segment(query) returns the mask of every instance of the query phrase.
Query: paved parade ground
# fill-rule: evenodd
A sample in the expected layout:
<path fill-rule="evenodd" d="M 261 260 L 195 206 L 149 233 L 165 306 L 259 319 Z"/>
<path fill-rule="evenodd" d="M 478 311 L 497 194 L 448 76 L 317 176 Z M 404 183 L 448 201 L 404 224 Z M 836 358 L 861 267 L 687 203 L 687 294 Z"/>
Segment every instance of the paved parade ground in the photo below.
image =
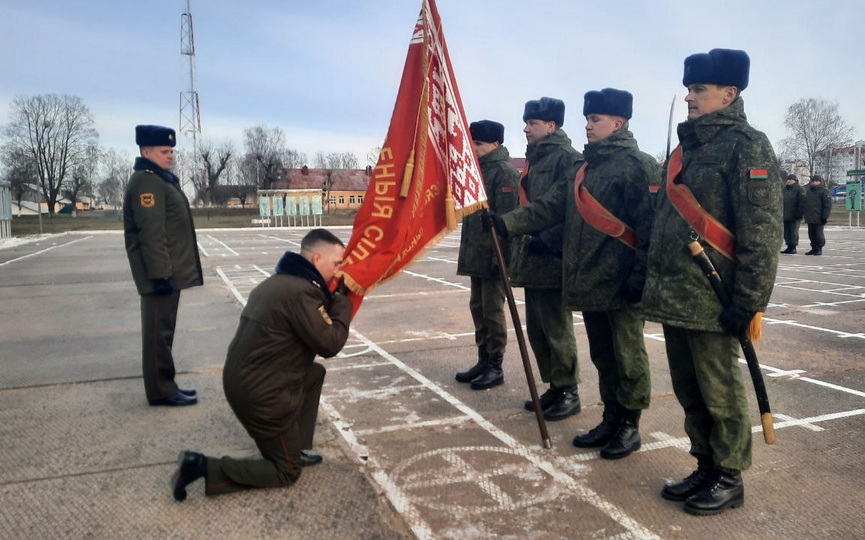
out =
<path fill-rule="evenodd" d="M 648 323 L 645 330 L 652 375 L 652 405 L 641 417 L 642 450 L 621 461 L 601 460 L 597 451 L 573 448 L 571 439 L 601 421 L 597 376 L 591 362 L 581 317 L 575 315 L 584 411 L 572 418 L 547 424 L 554 448 L 543 449 L 534 414 L 521 409 L 528 394 L 512 324 L 505 361 L 505 385 L 478 392 L 454 380 L 454 373 L 472 365 L 477 357 L 468 305 L 469 279 L 455 275 L 460 230 L 453 232 L 400 276 L 369 294 L 354 322 L 348 344 L 338 358 L 324 360 L 327 371 L 315 447 L 325 455 L 324 464 L 306 469 L 296 487 L 204 497 L 202 481 L 192 485 L 186 502 L 173 501 L 168 483 L 180 449 L 193 449 L 212 455 L 254 454 L 255 447 L 226 404 L 220 385 L 224 355 L 250 290 L 270 273 L 284 250 L 296 250 L 307 229 L 198 230 L 205 286 L 182 292 L 174 350 L 180 383 L 198 388 L 199 404 L 182 408 L 148 407 L 141 382 L 139 308 L 120 233 L 77 233 L 0 246 L 0 538 L 491 538 L 865 538 L 865 229 L 829 227 L 823 256 L 782 255 L 773 300 L 765 315 L 764 338 L 757 349 L 773 409 L 777 444 L 764 445 L 750 380 L 743 364 L 754 428 L 754 466 L 744 473 L 746 505 L 714 517 L 693 517 L 659 495 L 664 481 L 681 479 L 696 467 L 683 428 L 683 413 L 672 392 L 660 325 Z M 334 228 L 346 242 L 351 229 Z"/>

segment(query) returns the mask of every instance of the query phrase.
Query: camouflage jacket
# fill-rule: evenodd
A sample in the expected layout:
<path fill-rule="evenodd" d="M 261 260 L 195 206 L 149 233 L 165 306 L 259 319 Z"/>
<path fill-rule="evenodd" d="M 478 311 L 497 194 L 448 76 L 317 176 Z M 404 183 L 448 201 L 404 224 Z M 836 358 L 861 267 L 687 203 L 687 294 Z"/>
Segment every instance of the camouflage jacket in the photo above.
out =
<path fill-rule="evenodd" d="M 832 202 L 830 192 L 823 186 L 810 185 L 805 190 L 804 217 L 806 223 L 813 224 L 821 224 L 827 221 L 830 215 L 832 207 Z"/>
<path fill-rule="evenodd" d="M 478 158 L 490 211 L 496 213 L 510 212 L 519 205 L 517 187 L 519 179 L 519 172 L 509 161 L 509 154 L 506 147 L 501 146 Z M 493 265 L 497 263 L 489 233 L 483 232 L 480 221 L 480 214 L 476 212 L 463 218 L 457 270 L 457 274 L 485 278 L 497 277 L 498 272 L 493 270 Z M 509 259 L 508 245 L 505 241 L 501 245 L 506 263 Z"/>
<path fill-rule="evenodd" d="M 574 177 L 583 156 L 571 146 L 571 141 L 563 130 L 559 129 L 548 136 L 527 146 L 528 173 L 521 181 L 529 202 L 539 198 L 558 185 L 567 185 L 568 181 Z M 531 237 L 527 235 L 518 235 L 511 238 L 511 259 L 509 267 L 511 282 L 516 287 L 557 288 L 562 286 L 562 259 L 554 254 L 533 255 L 528 252 L 527 245 Z M 546 245 L 558 254 L 562 249 L 562 238 L 564 227 L 563 223 L 541 231 L 539 235 Z"/>
<path fill-rule="evenodd" d="M 784 202 L 783 219 L 787 221 L 802 220 L 805 208 L 805 189 L 797 183 L 790 185 L 785 185 L 783 198 Z"/>
<path fill-rule="evenodd" d="M 678 134 L 683 149 L 682 170 L 675 180 L 688 186 L 705 210 L 729 229 L 736 239 L 735 262 L 727 259 L 704 242 L 705 250 L 715 266 L 733 302 L 750 311 L 765 311 L 773 288 L 782 238 L 782 183 L 775 154 L 766 136 L 747 124 L 743 102 L 740 97 L 727 108 L 678 125 Z M 643 312 L 647 319 L 685 328 L 718 332 L 723 331 L 717 320 L 722 308 L 707 279 L 691 256 L 687 246 L 691 237 L 691 228 L 672 205 L 664 190 L 668 179 L 664 177 L 658 200 L 648 257 L 647 279 L 643 296 Z M 769 172 L 765 176 L 760 172 L 763 168 Z"/>
<path fill-rule="evenodd" d="M 636 288 L 642 288 L 645 280 L 645 265 L 652 222 L 652 210 L 653 200 L 648 186 L 660 182 L 660 169 L 654 158 L 640 151 L 630 131 L 622 128 L 603 141 L 586 144 L 584 152 L 587 165 L 583 186 L 603 206 L 635 231 L 638 239 L 636 250 L 589 225 L 577 211 L 574 191 L 575 177 L 571 178 L 543 197 L 503 218 L 509 230 L 518 233 L 529 233 L 565 220 L 563 247 L 563 296 L 565 307 L 572 310 L 591 311 L 606 311 L 624 308 L 626 304 L 621 293 L 627 283 Z"/>
<path fill-rule="evenodd" d="M 127 254 L 133 277 L 139 294 L 153 293 L 152 279 L 172 278 L 174 288 L 181 289 L 202 285 L 203 277 L 193 220 L 188 201 L 173 174 L 161 169 L 148 159 L 138 157 L 124 195 L 123 208 L 124 236 Z"/>

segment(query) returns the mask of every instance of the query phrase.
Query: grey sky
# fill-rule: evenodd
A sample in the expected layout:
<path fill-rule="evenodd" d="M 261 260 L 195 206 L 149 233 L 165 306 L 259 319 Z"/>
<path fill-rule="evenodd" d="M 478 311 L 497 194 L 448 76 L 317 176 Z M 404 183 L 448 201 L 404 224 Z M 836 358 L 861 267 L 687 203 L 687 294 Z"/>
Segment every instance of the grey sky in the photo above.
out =
<path fill-rule="evenodd" d="M 582 104 L 584 92 L 609 86 L 631 91 L 635 97 L 631 128 L 644 150 L 654 155 L 664 149 L 670 101 L 676 95 L 676 122 L 684 120 L 682 69 L 684 56 L 718 47 L 744 49 L 751 57 L 750 85 L 743 95 L 750 121 L 775 143 L 784 137 L 783 117 L 787 107 L 804 96 L 834 100 L 858 139 L 865 138 L 865 109 L 862 105 L 865 71 L 857 60 L 865 14 L 862 1 L 726 1 L 722 12 L 702 2 L 672 0 L 665 2 L 548 0 L 437 0 L 444 30 L 469 122 L 487 117 L 506 125 L 506 144 L 514 157 L 525 154 L 521 117 L 525 101 L 547 95 L 566 101 L 565 129 L 579 149 L 585 142 Z M 421 4 L 420 0 L 231 0 L 192 0 L 203 138 L 217 142 L 232 139 L 240 146 L 243 129 L 260 123 L 284 129 L 290 147 L 306 153 L 353 151 L 364 165 L 368 150 L 381 144 L 387 131 L 409 40 Z M 51 93 L 79 95 L 93 112 L 102 145 L 135 154 L 133 125 L 148 122 L 179 127 L 179 93 L 187 88 L 187 58 L 180 55 L 180 19 L 186 0 L 127 1 L 123 0 L 0 0 L 0 65 L 4 66 L 0 91 L 0 124 L 7 123 L 13 96 Z"/>

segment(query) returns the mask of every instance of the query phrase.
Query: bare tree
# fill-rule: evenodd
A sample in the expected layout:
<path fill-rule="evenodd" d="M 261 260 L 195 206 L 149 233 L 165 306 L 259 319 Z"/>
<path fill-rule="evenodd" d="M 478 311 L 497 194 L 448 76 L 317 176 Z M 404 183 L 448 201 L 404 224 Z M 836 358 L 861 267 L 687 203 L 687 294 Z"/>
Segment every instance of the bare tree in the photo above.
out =
<path fill-rule="evenodd" d="M 112 205 L 116 210 L 121 203 L 132 170 L 133 160 L 127 152 L 119 152 L 113 149 L 108 149 L 102 152 L 99 161 L 99 177 L 102 181 L 97 185 L 97 190 L 103 202 Z"/>
<path fill-rule="evenodd" d="M 93 188 L 93 181 L 97 171 L 99 156 L 99 148 L 94 144 L 89 146 L 86 152 L 86 157 L 77 164 L 73 170 L 70 179 L 66 184 L 62 194 L 70 200 L 72 216 L 77 218 L 77 209 L 76 204 L 81 196 L 92 196 Z"/>
<path fill-rule="evenodd" d="M 87 158 L 88 148 L 95 144 L 98 134 L 94 127 L 94 121 L 89 110 L 80 97 L 66 95 L 47 94 L 38 96 L 14 98 L 11 107 L 10 122 L 4 129 L 10 150 L 24 152 L 35 162 L 40 189 L 48 205 L 49 216 L 53 217 L 55 204 L 75 168 Z"/>
<path fill-rule="evenodd" d="M 256 185 L 262 189 L 270 189 L 280 176 L 283 169 L 287 150 L 285 143 L 284 133 L 277 127 L 271 128 L 261 125 L 244 130 L 245 163 L 244 168 L 250 165 L 249 160 L 255 164 L 254 177 Z"/>
<path fill-rule="evenodd" d="M 38 178 L 35 162 L 26 153 L 19 151 L 11 151 L 2 153 L 2 161 L 6 166 L 4 177 L 11 185 L 10 189 L 13 199 L 16 203 L 20 211 L 22 201 L 27 193 L 37 192 Z"/>
<path fill-rule="evenodd" d="M 854 130 L 844 122 L 838 111 L 838 104 L 815 98 L 803 98 L 789 107 L 785 119 L 788 136 L 783 142 L 782 153 L 787 156 L 806 161 L 812 176 L 823 170 L 828 178 L 829 162 L 832 150 L 849 144 Z M 817 163 L 820 155 L 826 156 L 826 164 Z"/>
<path fill-rule="evenodd" d="M 379 146 L 371 148 L 367 155 L 367 161 L 368 165 L 374 168 L 377 165 L 382 148 Z"/>
<path fill-rule="evenodd" d="M 325 171 L 325 177 L 322 187 L 322 197 L 326 207 L 330 210 L 330 194 L 336 179 L 333 171 L 344 169 L 356 169 L 358 165 L 357 157 L 352 152 L 334 153 L 326 154 L 320 150 L 315 157 L 315 167 Z"/>
<path fill-rule="evenodd" d="M 213 195 L 219 182 L 220 177 L 228 165 L 231 159 L 236 153 L 232 143 L 224 143 L 215 148 L 211 142 L 203 142 L 199 147 L 199 155 L 204 167 L 203 181 L 192 180 L 196 187 L 197 196 L 204 204 L 208 206 L 212 203 Z"/>

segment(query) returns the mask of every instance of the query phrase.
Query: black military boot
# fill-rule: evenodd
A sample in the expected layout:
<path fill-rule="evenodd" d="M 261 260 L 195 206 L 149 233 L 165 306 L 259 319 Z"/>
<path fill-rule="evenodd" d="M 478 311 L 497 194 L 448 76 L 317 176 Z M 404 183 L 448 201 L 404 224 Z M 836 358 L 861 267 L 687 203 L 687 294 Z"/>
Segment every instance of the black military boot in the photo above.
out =
<path fill-rule="evenodd" d="M 611 440 L 618 430 L 622 422 L 624 410 L 617 402 L 613 402 L 605 406 L 601 423 L 586 434 L 574 437 L 573 442 L 573 446 L 581 448 L 588 448 L 603 447 Z"/>
<path fill-rule="evenodd" d="M 556 399 L 561 392 L 561 389 L 550 386 L 544 393 L 539 396 L 539 399 L 541 410 L 548 408 Z M 531 399 L 524 401 L 524 408 L 530 412 L 534 411 L 534 406 L 533 401 Z"/>
<path fill-rule="evenodd" d="M 815 248 L 813 251 L 812 255 L 817 256 L 823 255 L 822 254 L 822 248 Z"/>
<path fill-rule="evenodd" d="M 673 501 L 683 501 L 698 492 L 708 483 L 713 479 L 714 466 L 710 458 L 698 458 L 698 468 L 680 482 L 672 484 L 666 484 L 662 490 L 661 494 L 663 498 Z"/>
<path fill-rule="evenodd" d="M 620 459 L 626 457 L 641 447 L 641 441 L 639 431 L 639 422 L 642 410 L 635 410 L 623 409 L 621 424 L 618 429 L 606 445 L 600 450 L 600 456 L 605 459 Z"/>
<path fill-rule="evenodd" d="M 804 254 L 807 255 L 816 255 L 814 254 L 818 251 L 817 248 L 811 247 L 813 248 Z"/>
<path fill-rule="evenodd" d="M 555 421 L 564 419 L 580 412 L 581 408 L 580 398 L 579 398 L 577 386 L 572 386 L 559 389 L 559 393 L 549 407 L 544 409 L 544 418 L 549 421 Z"/>
<path fill-rule="evenodd" d="M 782 254 L 796 254 L 796 247 L 791 245 L 788 245 L 785 249 L 780 252 Z"/>
<path fill-rule="evenodd" d="M 456 373 L 455 378 L 458 382 L 468 383 L 480 375 L 485 369 L 488 362 L 488 355 L 483 347 L 478 347 L 478 359 L 477 363 L 466 371 Z"/>
<path fill-rule="evenodd" d="M 488 361 L 483 372 L 475 378 L 471 380 L 470 386 L 472 390 L 481 390 L 491 388 L 503 384 L 504 380 L 502 366 L 503 358 L 502 354 L 493 354 L 488 356 Z"/>
<path fill-rule="evenodd" d="M 729 508 L 735 508 L 744 505 L 744 486 L 740 471 L 720 468 L 713 470 L 713 481 L 708 484 L 704 484 L 703 488 L 685 500 L 684 509 L 688 513 L 701 516 L 720 514 Z"/>

